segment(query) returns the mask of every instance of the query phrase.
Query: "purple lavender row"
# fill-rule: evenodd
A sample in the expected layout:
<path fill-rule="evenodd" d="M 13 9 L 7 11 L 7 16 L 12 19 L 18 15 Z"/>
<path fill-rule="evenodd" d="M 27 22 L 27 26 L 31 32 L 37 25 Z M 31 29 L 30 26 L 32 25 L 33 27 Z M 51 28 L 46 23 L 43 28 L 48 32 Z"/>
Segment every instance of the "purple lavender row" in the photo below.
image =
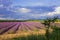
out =
<path fill-rule="evenodd" d="M 28 24 L 34 26 L 36 28 L 40 29 L 42 27 L 40 25 L 33 23 L 35 24 Z"/>
<path fill-rule="evenodd" d="M 29 24 L 25 22 L 25 24 L 29 25 L 31 28 L 35 28 L 35 26 L 31 24 Z"/>
<path fill-rule="evenodd" d="M 22 31 L 22 26 L 20 22 L 19 30 Z"/>
<path fill-rule="evenodd" d="M 19 28 L 21 24 L 22 23 L 18 23 L 15 27 L 16 27 L 14 31 L 15 34 L 18 29 L 19 31 Z"/>
<path fill-rule="evenodd" d="M 22 29 L 29 30 L 29 29 L 24 23 L 23 21 L 21 24 L 22 25 Z"/>
<path fill-rule="evenodd" d="M 28 24 L 32 29 L 33 30 L 35 29 L 33 28 L 37 28 L 39 29 L 41 28 L 35 25 L 30 24 L 25 22 L 25 24 Z"/>
<path fill-rule="evenodd" d="M 22 30 L 24 29 L 22 24 L 23 24 L 21 21 L 19 29 L 20 31 L 24 31 Z"/>
<path fill-rule="evenodd" d="M 44 27 L 45 26 L 40 23 L 36 23 L 38 24 L 34 23 L 33 24 L 31 23 L 26 22 L 26 23 L 36 27 L 36 28 L 40 28 L 39 29 Z"/>
<path fill-rule="evenodd" d="M 20 22 L 13 22 L 17 24 L 12 28 L 7 31 L 7 33 L 13 32 L 11 33 L 16 33 L 16 31 L 17 31 L 20 24 Z"/>
<path fill-rule="evenodd" d="M 17 24 L 12 24 L 14 25 L 9 26 L 0 33 L 1 34 L 3 34 L 16 25 Z"/>
<path fill-rule="evenodd" d="M 13 23 L 11 22 L 3 22 L 1 23 L 0 21 L 0 29 L 5 28 L 11 25 Z"/>
<path fill-rule="evenodd" d="M 37 24 L 33 25 L 35 24 L 31 24 L 27 23 L 30 25 L 35 28 L 41 29 L 40 28 L 42 27 L 36 25 L 39 25 Z"/>
<path fill-rule="evenodd" d="M 11 25 L 13 24 L 8 24 L 10 25 L 6 25 L 5 27 L 0 27 L 0 30 L 4 28 L 6 28 Z"/>
<path fill-rule="evenodd" d="M 23 24 L 25 25 L 30 29 L 28 30 L 33 30 L 31 26 L 25 23 Z"/>

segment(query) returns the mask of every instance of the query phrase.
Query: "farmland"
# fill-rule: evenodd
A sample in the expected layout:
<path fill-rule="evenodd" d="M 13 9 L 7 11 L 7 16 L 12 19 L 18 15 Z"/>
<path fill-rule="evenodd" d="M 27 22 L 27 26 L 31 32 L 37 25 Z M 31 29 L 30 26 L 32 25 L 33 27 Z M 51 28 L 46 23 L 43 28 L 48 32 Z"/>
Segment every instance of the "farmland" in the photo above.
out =
<path fill-rule="evenodd" d="M 32 39 L 31 40 L 34 38 L 34 40 L 41 40 L 39 39 L 39 34 L 41 38 L 41 35 L 45 35 L 46 32 L 45 31 L 46 31 L 46 29 L 45 26 L 41 23 L 41 21 L 37 21 L 36 19 L 35 21 L 32 20 L 32 21 L 22 21 L 22 22 L 17 22 L 15 21 L 15 22 L 12 22 L 12 21 L 7 21 L 7 22 L 5 21 L 5 22 L 3 21 L 3 22 L 0 22 L 0 38 L 1 40 L 7 40 L 7 39 L 10 40 L 11 39 L 11 40 L 20 40 L 19 38 L 23 38 L 23 39 L 20 39 L 23 40 L 25 38 L 25 40 L 30 40 L 30 39 L 26 39 L 25 37 L 29 36 L 29 38 L 30 38 L 30 36 L 32 36 Z M 60 27 L 60 22 L 57 22 L 55 23 L 58 27 Z M 44 38 L 44 40 L 46 39 L 44 37 L 46 36 L 43 36 L 42 40 Z M 52 29 L 50 28 L 50 32 L 52 32 Z M 35 39 L 34 37 L 38 38 L 38 39 Z M 38 36 L 37 35 L 38 35 Z M 15 38 L 15 39 L 14 39 Z"/>
<path fill-rule="evenodd" d="M 3 34 L 7 32 L 8 34 L 9 32 L 16 33 L 18 31 L 30 31 L 28 30 L 33 31 L 34 29 L 37 30 L 38 30 L 44 27 L 40 22 L 0 22 L 0 34 Z"/>

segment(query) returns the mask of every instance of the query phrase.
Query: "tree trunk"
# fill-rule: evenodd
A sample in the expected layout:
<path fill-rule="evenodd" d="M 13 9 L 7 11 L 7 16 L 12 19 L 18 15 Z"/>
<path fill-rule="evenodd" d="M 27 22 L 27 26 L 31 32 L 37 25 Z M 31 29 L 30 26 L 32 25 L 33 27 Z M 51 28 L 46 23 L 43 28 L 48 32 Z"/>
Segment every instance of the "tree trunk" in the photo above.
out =
<path fill-rule="evenodd" d="M 46 40 L 49 40 L 49 29 L 50 25 L 48 25 L 48 28 L 47 26 L 45 37 L 46 35 Z"/>

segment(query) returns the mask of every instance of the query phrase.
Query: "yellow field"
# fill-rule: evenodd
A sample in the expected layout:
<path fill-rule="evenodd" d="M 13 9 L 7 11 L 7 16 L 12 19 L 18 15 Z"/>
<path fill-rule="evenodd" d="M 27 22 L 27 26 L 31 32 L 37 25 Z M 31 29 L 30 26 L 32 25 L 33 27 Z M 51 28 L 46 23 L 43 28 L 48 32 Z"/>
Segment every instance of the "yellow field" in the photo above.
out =
<path fill-rule="evenodd" d="M 32 35 L 30 34 L 38 35 L 39 34 L 44 35 L 45 33 L 45 29 L 41 29 L 38 31 L 33 31 L 23 32 L 21 31 L 20 33 L 10 34 L 6 34 L 0 35 L 0 40 L 4 40 L 16 37 L 23 36 Z"/>
<path fill-rule="evenodd" d="M 34 34 L 32 35 L 38 35 L 38 34 L 42 35 L 46 35 L 45 34 L 46 29 L 44 28 L 45 29 L 41 29 L 38 31 L 26 31 L 28 32 L 21 31 L 17 33 L 13 34 L 6 34 L 0 35 L 0 40 L 5 40 L 17 37 L 26 36 Z M 52 32 L 52 29 L 50 29 L 50 32 Z"/>

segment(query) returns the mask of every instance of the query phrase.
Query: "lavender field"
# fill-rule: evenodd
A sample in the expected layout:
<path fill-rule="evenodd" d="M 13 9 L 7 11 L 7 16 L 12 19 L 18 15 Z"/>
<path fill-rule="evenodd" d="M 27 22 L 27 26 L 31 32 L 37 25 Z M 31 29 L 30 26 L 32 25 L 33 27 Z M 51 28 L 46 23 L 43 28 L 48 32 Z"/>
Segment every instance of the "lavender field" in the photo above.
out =
<path fill-rule="evenodd" d="M 35 30 L 33 29 L 37 30 L 41 29 L 45 27 L 41 22 L 0 22 L 0 34 L 9 33 L 17 33 L 19 31 L 30 31 L 28 30 L 33 31 Z M 56 23 L 57 26 L 60 26 L 60 23 Z"/>
<path fill-rule="evenodd" d="M 18 31 L 30 31 L 28 30 L 33 31 L 35 29 L 39 30 L 40 29 L 44 27 L 44 25 L 39 22 L 0 22 L 0 34 L 9 33 L 9 32 L 14 33 L 16 33 Z"/>
<path fill-rule="evenodd" d="M 45 35 L 46 31 L 45 27 L 46 28 L 41 22 L 0 22 L 0 39 L 3 40 L 14 38 L 16 37 L 17 39 L 13 39 L 16 40 L 19 38 L 17 37 L 21 37 L 22 36 L 23 37 L 28 35 L 32 36 L 33 33 L 34 37 L 36 35 L 36 39 L 38 34 L 38 36 L 41 35 Z M 60 22 L 55 22 L 55 25 L 58 27 L 60 27 Z M 49 30 L 52 32 L 52 31 L 51 27 Z M 53 24 L 52 23 L 52 25 L 53 25 Z M 5 37 L 5 38 L 4 39 L 4 37 Z M 40 38 L 41 38 L 41 37 L 40 36 Z M 21 39 L 19 39 L 19 40 L 20 40 Z M 39 38 L 39 40 L 40 40 L 40 39 Z M 35 39 L 35 38 L 34 38 L 34 39 Z"/>

